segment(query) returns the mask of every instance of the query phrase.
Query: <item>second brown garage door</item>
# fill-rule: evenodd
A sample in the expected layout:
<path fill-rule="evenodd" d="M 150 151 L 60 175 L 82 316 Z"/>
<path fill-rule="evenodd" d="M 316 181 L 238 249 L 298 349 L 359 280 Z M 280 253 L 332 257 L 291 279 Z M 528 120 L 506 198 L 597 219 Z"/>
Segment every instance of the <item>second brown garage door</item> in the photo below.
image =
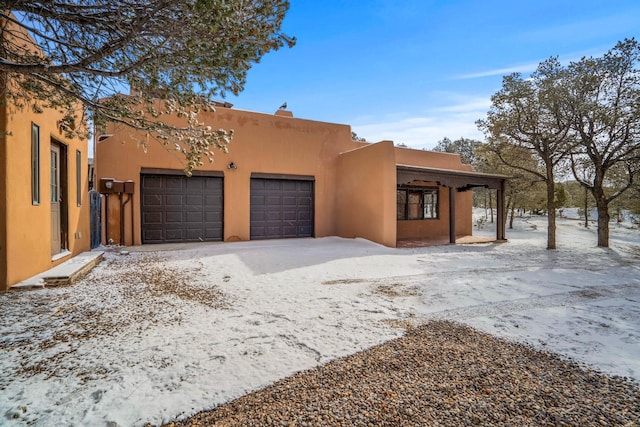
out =
<path fill-rule="evenodd" d="M 262 178 L 251 178 L 250 233 L 251 240 L 266 239 L 313 237 L 313 199 L 314 193 L 313 188 L 314 180 Z"/>
<path fill-rule="evenodd" d="M 141 179 L 141 215 L 142 243 L 164 243 L 210 241 L 221 241 L 223 237 L 223 177 L 195 176 L 152 174 L 142 174 Z"/>

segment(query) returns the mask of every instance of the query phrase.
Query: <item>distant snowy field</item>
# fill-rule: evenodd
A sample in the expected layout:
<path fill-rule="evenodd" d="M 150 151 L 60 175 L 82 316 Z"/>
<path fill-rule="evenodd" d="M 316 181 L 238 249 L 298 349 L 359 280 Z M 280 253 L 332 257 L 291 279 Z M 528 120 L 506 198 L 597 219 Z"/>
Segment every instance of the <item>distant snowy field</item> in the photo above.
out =
<path fill-rule="evenodd" d="M 330 238 L 186 245 L 171 251 L 133 252 L 128 256 L 109 251 L 104 262 L 82 281 L 69 287 L 0 294 L 0 425 L 142 425 L 147 422 L 157 424 L 213 407 L 299 371 L 353 353 L 402 335 L 401 322 L 442 318 L 456 320 L 488 332 L 560 354 L 608 374 L 640 378 L 640 231 L 625 223 L 611 225 L 611 249 L 596 248 L 595 225 L 586 230 L 579 220 L 559 219 L 556 251 L 546 251 L 546 218 L 517 219 L 515 230 L 507 230 L 508 243 L 402 249 L 391 249 L 360 239 Z M 493 235 L 491 223 L 473 233 Z"/>

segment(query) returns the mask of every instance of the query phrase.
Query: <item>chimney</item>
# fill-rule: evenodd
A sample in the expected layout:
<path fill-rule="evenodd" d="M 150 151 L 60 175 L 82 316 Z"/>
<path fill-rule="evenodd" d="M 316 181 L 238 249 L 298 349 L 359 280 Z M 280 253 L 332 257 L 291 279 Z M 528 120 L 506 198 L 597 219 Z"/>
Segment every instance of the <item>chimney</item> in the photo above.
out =
<path fill-rule="evenodd" d="M 293 113 L 290 111 L 282 109 L 279 109 L 273 114 L 277 116 L 288 117 L 293 117 Z"/>

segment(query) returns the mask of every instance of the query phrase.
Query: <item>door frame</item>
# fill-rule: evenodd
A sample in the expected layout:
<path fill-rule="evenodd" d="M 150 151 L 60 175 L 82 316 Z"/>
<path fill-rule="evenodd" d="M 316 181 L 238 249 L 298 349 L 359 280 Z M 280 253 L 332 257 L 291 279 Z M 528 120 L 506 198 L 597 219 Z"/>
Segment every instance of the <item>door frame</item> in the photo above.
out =
<path fill-rule="evenodd" d="M 50 146 L 50 157 L 54 152 L 56 155 L 56 167 L 55 176 L 52 166 L 53 158 L 50 158 L 49 168 L 50 166 L 50 191 L 49 198 L 51 205 L 51 254 L 53 258 L 69 250 L 68 221 L 68 207 L 69 203 L 68 180 L 68 167 L 67 146 L 51 137 Z M 54 203 L 58 205 L 58 222 L 59 226 L 57 231 L 54 222 Z M 54 237 L 54 233 L 59 235 L 57 241 Z M 54 198 L 58 199 L 54 202 Z"/>

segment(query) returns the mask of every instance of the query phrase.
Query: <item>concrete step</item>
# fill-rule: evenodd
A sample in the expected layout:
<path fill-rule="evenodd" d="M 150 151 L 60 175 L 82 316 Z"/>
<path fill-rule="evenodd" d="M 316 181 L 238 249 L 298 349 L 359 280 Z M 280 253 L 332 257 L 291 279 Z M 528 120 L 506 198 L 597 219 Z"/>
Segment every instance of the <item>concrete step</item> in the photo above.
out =
<path fill-rule="evenodd" d="M 89 252 L 84 252 L 66 261 L 51 269 L 23 281 L 11 287 L 10 290 L 15 290 L 33 288 L 42 288 L 50 286 L 70 285 L 83 277 L 94 267 L 102 261 L 104 255 L 104 251 L 91 251 Z"/>

